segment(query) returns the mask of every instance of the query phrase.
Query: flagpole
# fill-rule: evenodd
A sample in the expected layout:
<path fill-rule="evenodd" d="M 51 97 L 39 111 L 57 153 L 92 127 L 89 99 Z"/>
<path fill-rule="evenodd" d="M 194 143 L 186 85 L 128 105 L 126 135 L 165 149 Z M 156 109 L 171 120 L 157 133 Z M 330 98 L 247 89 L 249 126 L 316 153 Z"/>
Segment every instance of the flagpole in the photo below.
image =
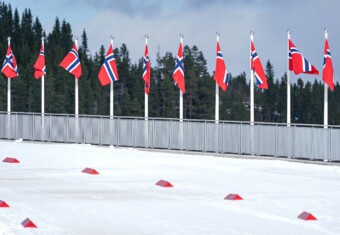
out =
<path fill-rule="evenodd" d="M 45 75 L 42 75 L 41 80 L 41 113 L 42 117 L 41 121 L 42 135 L 42 140 L 44 141 L 45 126 L 44 124 L 45 120 L 44 122 L 45 105 L 45 83 L 44 81 Z M 42 46 L 44 51 L 44 37 L 41 38 L 42 42 Z M 40 57 L 40 52 L 39 55 Z M 46 64 L 45 65 L 46 67 Z"/>
<path fill-rule="evenodd" d="M 180 122 L 184 121 L 183 120 L 183 94 L 181 90 L 182 89 L 178 89 L 180 90 Z M 182 51 L 183 49 L 183 34 L 180 34 L 180 42 L 182 46 Z M 184 58 L 184 55 L 183 56 Z"/>
<path fill-rule="evenodd" d="M 148 120 L 148 94 L 145 92 L 144 91 L 145 97 L 145 120 Z M 146 35 L 145 36 L 145 44 L 147 47 L 148 43 L 148 37 L 150 36 Z"/>
<path fill-rule="evenodd" d="M 215 123 L 218 123 L 219 121 L 219 86 L 216 80 L 215 89 Z M 218 44 L 219 41 L 219 37 L 220 35 L 217 31 L 216 36 L 216 40 Z"/>
<path fill-rule="evenodd" d="M 114 111 L 114 87 L 113 85 L 114 81 L 111 81 L 110 86 L 110 119 L 113 119 Z M 112 34 L 110 37 L 112 49 L 113 49 L 113 41 L 114 37 Z"/>
<path fill-rule="evenodd" d="M 79 111 L 79 101 L 78 86 L 78 80 L 75 76 L 75 116 L 78 117 Z M 75 37 L 75 44 L 78 51 L 78 37 Z"/>
<path fill-rule="evenodd" d="M 45 110 L 45 87 L 44 82 L 45 84 L 44 80 L 45 76 L 43 75 L 41 78 L 41 112 L 42 116 L 44 116 Z M 44 50 L 44 37 L 41 38 L 42 42 L 42 46 Z"/>
<path fill-rule="evenodd" d="M 250 119 L 251 125 L 254 125 L 254 73 L 251 64 L 251 59 L 250 62 Z M 251 51 L 251 42 L 253 41 L 254 37 L 254 33 L 252 30 L 250 33 L 250 53 Z"/>
<path fill-rule="evenodd" d="M 8 78 L 8 82 L 7 97 L 7 109 L 9 115 L 11 112 L 11 80 L 12 79 Z M 8 46 L 10 46 L 11 37 L 8 37 Z"/>
<path fill-rule="evenodd" d="M 325 81 L 324 83 L 324 128 L 328 128 L 328 87 Z M 325 40 L 329 39 L 328 38 L 328 32 L 327 27 L 324 32 Z"/>
<path fill-rule="evenodd" d="M 290 126 L 291 122 L 291 96 L 290 77 L 289 60 L 289 43 L 291 31 L 289 29 L 287 32 L 288 39 L 287 42 L 287 53 L 288 51 L 287 58 L 287 126 Z"/>

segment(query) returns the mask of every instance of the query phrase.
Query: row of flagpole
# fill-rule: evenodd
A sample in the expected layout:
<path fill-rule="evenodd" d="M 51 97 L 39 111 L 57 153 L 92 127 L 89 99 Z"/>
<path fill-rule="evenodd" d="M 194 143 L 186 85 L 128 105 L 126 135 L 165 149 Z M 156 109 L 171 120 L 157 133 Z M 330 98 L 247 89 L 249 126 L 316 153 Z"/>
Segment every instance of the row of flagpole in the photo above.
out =
<path fill-rule="evenodd" d="M 290 70 L 296 74 L 305 73 L 319 75 L 317 69 L 306 60 L 291 41 L 291 32 L 287 31 L 288 40 L 287 73 L 287 126 L 291 125 L 291 113 Z M 254 41 L 254 32 L 250 31 L 250 123 L 254 125 L 254 82 L 262 89 L 268 89 L 267 79 L 260 60 L 255 48 Z M 110 46 L 98 75 L 99 80 L 102 86 L 110 84 L 110 118 L 112 119 L 114 115 L 114 95 L 113 82 L 119 80 L 117 68 L 113 48 L 113 35 L 110 38 Z M 228 74 L 225 62 L 222 53 L 219 40 L 220 34 L 216 32 L 216 64 L 214 78 L 216 82 L 215 91 L 215 122 L 219 123 L 219 87 L 225 92 L 228 85 Z M 78 49 L 78 40 L 76 36 L 73 48 L 64 58 L 60 64 L 65 70 L 74 75 L 75 81 L 75 116 L 79 116 L 79 107 L 78 80 L 82 73 Z M 327 128 L 328 124 L 328 86 L 332 91 L 334 87 L 333 67 L 328 42 L 328 32 L 326 28 L 324 33 L 325 41 L 323 75 L 324 87 L 324 127 Z M 180 45 L 179 45 L 175 68 L 173 74 L 173 78 L 179 89 L 179 103 L 180 107 L 179 116 L 179 120 L 183 122 L 183 95 L 185 91 L 183 47 L 183 35 L 180 33 Z M 8 78 L 7 105 L 7 112 L 11 114 L 11 79 L 17 77 L 19 73 L 14 55 L 11 49 L 11 38 L 8 36 L 8 48 L 3 66 L 2 71 Z M 44 79 L 46 74 L 46 70 L 44 52 L 44 39 L 42 36 L 42 41 L 41 48 L 38 59 L 34 65 L 35 71 L 35 79 L 41 77 L 41 112 L 43 117 L 45 112 L 45 100 Z M 145 35 L 145 50 L 143 60 L 143 73 L 142 77 L 145 85 L 145 120 L 148 120 L 148 96 L 150 89 L 150 79 L 151 75 L 149 54 L 148 51 L 148 35 Z"/>

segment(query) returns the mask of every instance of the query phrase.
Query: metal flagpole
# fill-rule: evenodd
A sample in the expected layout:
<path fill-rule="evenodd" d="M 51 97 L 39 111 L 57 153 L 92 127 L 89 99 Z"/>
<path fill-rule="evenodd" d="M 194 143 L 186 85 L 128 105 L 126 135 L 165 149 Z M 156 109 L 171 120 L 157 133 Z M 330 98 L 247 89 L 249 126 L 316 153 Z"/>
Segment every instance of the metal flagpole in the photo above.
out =
<path fill-rule="evenodd" d="M 41 113 L 42 117 L 41 121 L 42 135 L 41 134 L 43 142 L 44 141 L 45 131 L 45 127 L 44 122 L 45 122 L 44 118 L 45 108 L 45 84 L 44 80 L 45 76 L 43 75 L 41 78 Z M 44 50 L 44 37 L 41 38 L 42 42 L 42 46 Z M 46 67 L 46 64 L 45 65 Z"/>
<path fill-rule="evenodd" d="M 43 118 L 45 111 L 45 89 L 44 80 L 45 76 L 43 75 L 41 78 L 41 112 Z M 41 38 L 42 42 L 42 46 L 44 50 L 44 37 Z"/>
<path fill-rule="evenodd" d="M 111 81 L 110 86 L 110 119 L 113 119 L 114 111 L 114 89 L 113 85 L 114 81 Z M 114 37 L 112 34 L 110 37 L 112 49 L 113 49 L 113 41 Z"/>
<path fill-rule="evenodd" d="M 78 117 L 79 111 L 79 101 L 78 86 L 78 80 L 75 76 L 75 116 Z M 78 51 L 78 37 L 75 37 L 75 44 Z"/>
<path fill-rule="evenodd" d="M 252 68 L 251 63 L 252 60 L 250 58 L 250 119 L 251 125 L 254 125 L 254 73 Z M 251 51 L 251 42 L 253 42 L 254 37 L 254 33 L 252 30 L 250 33 L 250 53 Z"/>
<path fill-rule="evenodd" d="M 145 95 L 145 120 L 148 120 L 148 94 L 145 92 L 144 91 Z M 148 37 L 150 36 L 146 35 L 145 36 L 145 44 L 147 47 L 148 43 Z"/>
<path fill-rule="evenodd" d="M 149 145 L 148 130 L 149 129 L 148 124 L 148 94 L 146 93 L 145 86 L 145 80 L 144 82 L 144 86 L 145 102 L 144 106 L 145 108 L 145 115 L 144 130 L 145 142 L 144 142 L 146 149 Z M 148 44 L 148 39 L 149 37 L 146 33 L 145 38 L 145 46 L 149 45 Z M 150 74 L 149 76 L 151 76 Z M 149 83 L 148 85 L 150 85 Z M 146 69 L 147 71 L 147 68 Z"/>
<path fill-rule="evenodd" d="M 6 135 L 7 133 L 7 138 L 10 138 L 11 122 L 10 118 L 11 110 L 11 80 L 12 79 L 8 78 L 7 101 L 7 109 L 8 113 L 7 118 L 7 128 Z M 8 37 L 8 46 L 10 46 L 11 37 Z"/>
<path fill-rule="evenodd" d="M 183 94 L 180 88 L 180 122 L 183 122 Z M 183 34 L 180 34 L 180 42 L 182 45 L 182 51 L 183 49 Z"/>
<path fill-rule="evenodd" d="M 324 128 L 328 128 L 328 86 L 325 81 L 324 84 Z M 328 32 L 327 27 L 324 32 L 325 40 L 329 39 L 328 38 Z"/>
<path fill-rule="evenodd" d="M 7 97 L 7 109 L 9 115 L 11 112 L 11 80 L 12 79 L 8 78 L 8 82 Z M 8 37 L 8 46 L 10 46 L 11 37 Z"/>
<path fill-rule="evenodd" d="M 113 120 L 114 112 L 114 80 L 112 80 L 110 84 L 110 119 Z M 113 147 L 113 143 L 112 138 L 114 132 L 113 127 L 114 129 L 114 125 L 113 121 L 110 121 L 110 143 L 111 141 L 110 146 Z M 112 50 L 114 50 L 113 43 L 114 36 L 112 35 L 111 34 L 110 39 Z"/>
<path fill-rule="evenodd" d="M 291 122 L 291 96 L 290 81 L 290 77 L 289 60 L 289 43 L 291 31 L 289 30 L 288 29 L 287 36 L 288 34 L 287 47 L 288 45 L 287 52 L 288 50 L 287 59 L 287 126 L 290 126 Z"/>
<path fill-rule="evenodd" d="M 215 89 L 215 123 L 218 123 L 219 121 L 219 86 L 216 80 Z M 218 44 L 219 41 L 219 37 L 220 35 L 217 31 L 216 36 L 216 40 Z"/>

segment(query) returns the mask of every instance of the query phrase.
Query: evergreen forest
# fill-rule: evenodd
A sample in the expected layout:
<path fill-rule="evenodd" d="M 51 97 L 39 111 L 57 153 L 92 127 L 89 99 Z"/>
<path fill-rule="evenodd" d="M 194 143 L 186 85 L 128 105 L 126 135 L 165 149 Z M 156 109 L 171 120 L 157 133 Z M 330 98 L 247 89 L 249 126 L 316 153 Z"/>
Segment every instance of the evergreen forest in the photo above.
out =
<path fill-rule="evenodd" d="M 7 37 L 12 36 L 11 46 L 18 63 L 19 77 L 12 80 L 12 112 L 40 112 L 41 102 L 41 82 L 33 77 L 34 70 L 33 65 L 37 58 L 41 44 L 41 37 L 45 36 L 45 53 L 47 72 L 45 79 L 45 113 L 53 113 L 74 114 L 74 77 L 58 66 L 73 44 L 72 26 L 65 20 L 55 19 L 54 27 L 50 33 L 46 34 L 38 17 L 34 17 L 29 8 L 20 13 L 16 9 L 12 9 L 10 4 L 0 3 L 0 54 L 4 59 L 7 48 Z M 215 113 L 215 82 L 212 74 L 208 71 L 206 59 L 198 47 L 194 45 L 185 45 L 184 50 L 184 59 L 186 90 L 184 97 L 184 119 L 214 119 Z M 85 28 L 79 40 L 79 52 L 83 72 L 79 82 L 79 113 L 93 115 L 109 115 L 109 86 L 102 87 L 97 77 L 100 68 L 104 60 L 107 48 L 102 45 L 97 52 L 90 53 L 88 46 L 88 38 Z M 115 54 L 119 76 L 119 81 L 114 83 L 114 116 L 144 117 L 144 82 L 142 78 L 142 55 L 138 63 L 131 63 L 128 45 L 122 44 L 119 48 L 115 48 Z M 179 92 L 172 78 L 176 55 L 169 52 L 163 54 L 159 53 L 149 56 L 157 62 L 151 65 L 151 88 L 149 96 L 149 117 L 178 118 L 179 100 Z M 287 83 L 286 74 L 278 76 L 274 73 L 274 68 L 269 59 L 264 65 L 268 81 L 269 90 L 255 89 L 255 121 L 266 122 L 286 122 L 286 101 Z M 323 124 L 323 96 L 324 86 L 323 82 L 315 79 L 303 80 L 299 78 L 296 83 L 292 84 L 292 123 Z M 249 82 L 245 72 L 238 75 L 229 74 L 229 86 L 226 92 L 220 92 L 220 120 L 249 121 Z M 329 125 L 340 125 L 340 86 L 338 81 L 335 85 L 335 91 L 329 93 Z M 1 73 L 0 87 L 0 111 L 7 111 L 7 78 Z"/>

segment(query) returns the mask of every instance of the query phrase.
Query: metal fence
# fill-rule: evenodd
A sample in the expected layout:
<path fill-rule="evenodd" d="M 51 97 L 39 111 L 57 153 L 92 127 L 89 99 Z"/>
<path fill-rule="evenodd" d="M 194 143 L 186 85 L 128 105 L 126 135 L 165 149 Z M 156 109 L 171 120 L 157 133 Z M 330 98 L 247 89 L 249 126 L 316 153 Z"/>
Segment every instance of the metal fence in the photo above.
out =
<path fill-rule="evenodd" d="M 39 113 L 14 113 L 8 114 L 0 111 L 0 139 L 17 139 L 21 138 L 25 140 L 70 143 L 80 143 L 147 148 L 168 149 L 207 152 L 242 154 L 297 158 L 316 160 L 340 161 L 340 126 L 329 126 L 327 129 L 320 125 L 292 125 L 288 127 L 284 124 L 272 123 L 255 123 L 251 126 L 249 122 L 239 122 L 223 121 L 219 122 L 202 120 L 185 120 L 181 122 L 177 119 L 151 118 L 147 119 L 134 117 L 117 117 L 81 115 L 77 117 L 73 115 L 46 114 L 43 116 Z"/>

